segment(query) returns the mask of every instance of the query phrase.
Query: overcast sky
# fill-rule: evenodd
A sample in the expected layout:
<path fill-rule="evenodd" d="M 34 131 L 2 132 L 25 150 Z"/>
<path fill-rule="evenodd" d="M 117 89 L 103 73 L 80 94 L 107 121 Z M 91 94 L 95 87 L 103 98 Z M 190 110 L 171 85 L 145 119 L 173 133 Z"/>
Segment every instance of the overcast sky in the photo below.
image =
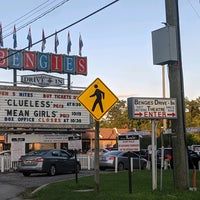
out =
<path fill-rule="evenodd" d="M 82 37 L 83 43 L 82 55 L 87 56 L 88 62 L 88 76 L 76 75 L 71 76 L 72 86 L 87 87 L 98 77 L 120 98 L 135 97 L 162 97 L 162 83 L 161 66 L 153 65 L 152 46 L 151 32 L 163 27 L 162 22 L 166 21 L 165 8 L 165 0 L 121 0 L 96 14 L 58 34 L 59 43 L 58 50 L 58 54 L 67 54 L 67 34 L 70 30 L 72 45 L 72 50 L 70 55 L 78 55 L 78 43 L 79 33 Z M 197 99 L 200 95 L 199 83 L 200 71 L 199 61 L 200 55 L 200 4 L 198 0 L 179 0 L 179 7 L 183 72 L 185 91 L 185 97 L 192 99 Z M 69 0 L 61 6 L 25 27 L 17 32 L 18 49 L 24 48 L 28 45 L 27 36 L 29 27 L 31 27 L 32 37 L 33 43 L 41 39 L 42 31 L 43 27 L 45 31 L 45 37 L 67 26 L 88 15 L 102 7 L 112 2 L 112 0 Z M 2 23 L 4 36 L 13 30 L 14 23 L 17 29 L 21 26 L 43 14 L 63 0 L 24 0 L 16 1 L 8 0 L 1 3 L 0 22 Z M 8 70 L 0 69 L 0 81 L 13 81 L 13 74 L 12 70 Z M 45 52 L 54 53 L 54 37 L 47 39 Z M 4 39 L 4 48 L 13 48 L 13 40 L 12 34 Z M 43 3 L 45 3 L 41 11 L 36 10 L 32 12 L 32 16 L 27 15 L 19 20 L 15 21 Z M 20 80 L 20 75 L 28 74 L 32 74 L 35 72 L 27 71 L 18 71 L 18 80 Z M 166 65 L 166 96 L 169 97 L 167 67 Z M 38 44 L 31 48 L 31 51 L 41 51 L 41 44 Z M 51 75 L 67 78 L 67 75 L 54 74 Z"/>

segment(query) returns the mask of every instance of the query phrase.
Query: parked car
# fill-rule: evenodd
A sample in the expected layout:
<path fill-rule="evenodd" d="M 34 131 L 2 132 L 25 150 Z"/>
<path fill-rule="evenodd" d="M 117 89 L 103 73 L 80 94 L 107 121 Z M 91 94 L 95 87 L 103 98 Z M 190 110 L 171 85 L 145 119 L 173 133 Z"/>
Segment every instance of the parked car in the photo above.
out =
<path fill-rule="evenodd" d="M 118 170 L 121 170 L 128 169 L 128 154 L 130 153 L 130 157 L 133 158 L 133 168 L 136 169 L 145 169 L 147 165 L 147 160 L 140 156 L 134 152 L 127 152 L 117 151 L 114 150 L 109 152 L 104 154 L 105 155 L 100 156 L 100 159 L 99 164 L 100 170 L 110 169 L 114 169 L 115 168 L 116 156 L 118 160 L 117 167 L 118 165 Z"/>
<path fill-rule="evenodd" d="M 193 169 L 195 167 L 197 170 L 199 167 L 200 156 L 195 151 L 189 150 L 188 151 L 188 165 L 189 169 Z M 173 152 L 172 148 L 164 148 L 164 159 L 168 159 L 170 164 L 171 168 L 173 168 Z M 157 165 L 160 169 L 161 165 L 161 149 L 158 149 L 157 154 Z"/>
<path fill-rule="evenodd" d="M 71 172 L 73 173 L 77 171 L 78 173 L 81 168 L 81 165 L 79 161 L 76 161 L 74 156 L 73 156 L 65 150 L 57 149 L 50 149 L 46 150 L 38 150 L 32 151 L 20 157 L 18 161 L 17 170 L 22 173 L 23 173 L 24 176 L 30 176 L 31 173 L 46 173 L 49 175 L 53 176 L 56 174 L 66 173 Z"/>
<path fill-rule="evenodd" d="M 189 169 L 194 169 L 194 167 L 197 169 L 199 169 L 199 165 L 200 157 L 198 153 L 194 151 L 190 150 L 188 150 L 188 159 L 189 163 L 188 161 L 189 165 Z"/>
<path fill-rule="evenodd" d="M 164 148 L 164 160 L 168 160 L 169 163 L 171 168 L 173 168 L 173 153 L 172 148 Z M 162 154 L 161 156 L 162 152 L 162 150 L 160 147 L 157 151 L 157 165 L 159 169 L 161 166 L 161 158 Z"/>

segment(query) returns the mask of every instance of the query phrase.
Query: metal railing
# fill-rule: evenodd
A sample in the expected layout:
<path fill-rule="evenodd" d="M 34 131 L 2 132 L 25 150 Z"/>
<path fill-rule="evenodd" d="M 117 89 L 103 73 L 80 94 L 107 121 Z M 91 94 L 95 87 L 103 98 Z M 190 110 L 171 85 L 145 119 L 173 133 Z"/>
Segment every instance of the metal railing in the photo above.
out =
<path fill-rule="evenodd" d="M 89 170 L 94 169 L 94 156 L 92 155 L 79 154 L 78 153 L 77 158 L 80 162 L 81 164 L 81 169 L 85 169 Z"/>
<path fill-rule="evenodd" d="M 11 162 L 11 156 L 5 156 L 1 155 L 0 158 L 0 172 L 12 171 L 17 169 L 17 161 L 15 162 Z M 82 154 L 78 154 L 77 157 L 77 158 L 80 162 L 81 164 L 81 168 L 84 169 L 89 170 L 94 169 L 94 156 L 90 156 Z"/>
<path fill-rule="evenodd" d="M 16 170 L 17 168 L 17 162 L 11 162 L 11 156 L 5 156 L 1 155 L 0 158 L 0 171 L 2 172 Z"/>

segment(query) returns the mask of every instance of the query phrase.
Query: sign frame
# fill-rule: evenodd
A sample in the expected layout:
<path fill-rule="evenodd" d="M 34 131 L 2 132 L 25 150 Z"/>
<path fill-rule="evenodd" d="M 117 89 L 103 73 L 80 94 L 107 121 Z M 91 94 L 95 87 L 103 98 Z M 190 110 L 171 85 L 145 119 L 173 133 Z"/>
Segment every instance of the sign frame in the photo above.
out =
<path fill-rule="evenodd" d="M 64 85 L 65 81 L 64 83 L 64 78 L 62 78 L 46 74 L 36 74 L 32 75 L 21 75 L 21 82 L 28 85 L 34 85 L 42 87 L 57 86 L 59 86 Z"/>
<path fill-rule="evenodd" d="M 96 78 L 80 95 L 77 99 L 90 113 L 95 119 L 97 121 L 99 121 L 114 105 L 119 100 L 115 94 L 98 78 Z M 100 97 L 98 102 L 97 103 L 98 97 Z"/>
<path fill-rule="evenodd" d="M 129 98 L 128 99 L 128 117 L 131 119 L 176 119 L 177 117 L 177 112 L 176 99 L 174 98 L 158 98 L 138 97 L 131 97 Z"/>
<path fill-rule="evenodd" d="M 78 102 L 76 98 L 80 95 L 81 91 L 79 90 L 74 90 L 42 88 L 25 87 L 11 86 L 0 86 L 0 127 L 3 128 L 42 128 L 53 129 L 76 128 L 91 128 L 92 124 L 92 118 L 89 113 L 85 111 L 84 107 Z"/>
<path fill-rule="evenodd" d="M 140 141 L 139 137 L 140 137 L 139 135 L 127 134 L 122 134 L 124 135 L 119 135 L 118 138 L 118 147 L 119 151 L 140 151 Z"/>

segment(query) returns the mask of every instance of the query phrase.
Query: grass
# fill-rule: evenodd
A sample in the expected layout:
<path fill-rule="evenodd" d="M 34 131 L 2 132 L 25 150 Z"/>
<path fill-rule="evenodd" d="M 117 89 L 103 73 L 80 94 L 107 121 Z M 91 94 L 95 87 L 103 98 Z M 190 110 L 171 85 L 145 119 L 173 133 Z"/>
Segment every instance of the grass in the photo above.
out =
<path fill-rule="evenodd" d="M 36 200 L 63 200 L 65 199 L 76 200 L 80 199 L 83 200 L 134 200 L 185 200 L 199 200 L 200 196 L 200 180 L 200 171 L 197 171 L 197 191 L 188 191 L 190 190 L 182 191 L 178 191 L 174 189 L 173 178 L 173 170 L 167 170 L 163 171 L 163 178 L 162 191 L 160 191 L 160 173 L 158 170 L 158 185 L 157 190 L 152 191 L 152 180 L 151 171 L 147 170 L 143 170 L 141 171 L 134 171 L 132 174 L 132 193 L 129 192 L 129 185 L 128 172 L 126 171 L 121 172 L 117 173 L 106 173 L 100 174 L 99 188 L 99 192 L 89 191 L 82 191 L 83 190 L 88 190 L 94 188 L 94 176 L 82 177 L 78 179 L 78 183 L 74 180 L 67 180 L 60 182 L 51 184 L 38 191 L 34 194 L 32 198 Z M 190 173 L 190 181 L 192 186 L 192 170 Z M 78 192 L 77 190 L 82 190 Z"/>

